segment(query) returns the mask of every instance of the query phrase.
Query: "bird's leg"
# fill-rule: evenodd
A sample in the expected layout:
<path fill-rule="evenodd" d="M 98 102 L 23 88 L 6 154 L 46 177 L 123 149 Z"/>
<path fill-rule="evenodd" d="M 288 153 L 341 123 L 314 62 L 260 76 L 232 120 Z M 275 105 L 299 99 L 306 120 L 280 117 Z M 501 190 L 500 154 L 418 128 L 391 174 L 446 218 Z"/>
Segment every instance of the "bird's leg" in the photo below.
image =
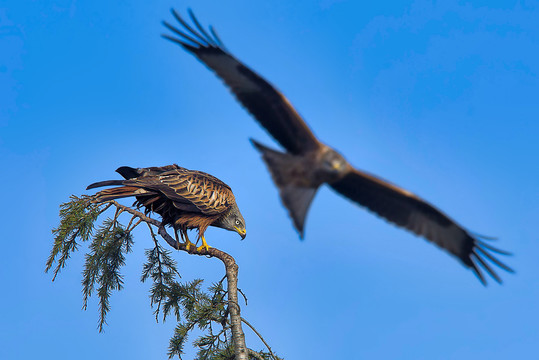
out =
<path fill-rule="evenodd" d="M 178 250 L 180 242 L 180 240 L 179 242 L 178 235 L 178 231 L 175 230 L 174 232 L 176 241 L 176 246 Z M 182 238 L 183 241 L 183 235 L 180 235 Z"/>
<path fill-rule="evenodd" d="M 189 251 L 191 246 L 195 247 L 195 245 L 189 240 L 186 230 L 184 233 L 182 230 L 181 235 L 182 233 L 182 238 L 186 239 L 185 240 L 184 244 L 185 244 L 187 252 L 188 251 Z"/>
<path fill-rule="evenodd" d="M 204 237 L 204 235 L 201 235 L 200 237 L 202 241 L 202 245 L 199 247 L 197 247 L 197 251 L 199 251 L 203 249 L 206 249 L 204 250 L 208 251 L 210 247 L 207 243 Z"/>

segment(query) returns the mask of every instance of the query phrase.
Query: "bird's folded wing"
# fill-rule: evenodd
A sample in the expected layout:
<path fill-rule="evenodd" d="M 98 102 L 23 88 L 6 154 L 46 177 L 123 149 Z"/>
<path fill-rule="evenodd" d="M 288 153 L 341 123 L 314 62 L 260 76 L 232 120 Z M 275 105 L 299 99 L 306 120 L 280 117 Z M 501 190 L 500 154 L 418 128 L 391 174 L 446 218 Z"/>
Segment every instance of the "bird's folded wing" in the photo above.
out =
<path fill-rule="evenodd" d="M 481 281 L 485 282 L 480 266 L 497 281 L 502 282 L 485 259 L 507 271 L 513 271 L 494 257 L 490 252 L 494 252 L 507 255 L 508 254 L 493 247 L 480 240 L 480 236 L 473 236 L 445 214 L 415 195 L 401 188 L 370 174 L 354 169 L 347 174 L 344 178 L 330 185 L 334 190 L 392 223 L 407 229 L 420 236 L 424 237 L 457 257 L 463 264 L 472 269 Z"/>
<path fill-rule="evenodd" d="M 228 186 L 219 180 L 213 177 L 201 172 L 184 169 L 164 172 L 157 176 L 150 176 L 124 181 L 124 185 L 133 185 L 160 192 L 173 202 L 174 206 L 181 210 L 193 212 L 198 211 L 206 215 L 216 215 L 224 212 L 233 204 L 234 200 L 233 194 Z"/>
<path fill-rule="evenodd" d="M 136 178 L 143 176 L 152 176 L 159 175 L 165 172 L 176 170 L 188 170 L 175 164 L 172 165 L 170 165 L 155 167 L 139 168 L 135 168 L 127 166 L 123 166 L 116 169 L 116 172 L 123 176 L 125 179 L 129 179 Z"/>
<path fill-rule="evenodd" d="M 219 76 L 225 83 L 240 102 L 273 137 L 286 149 L 292 154 L 299 154 L 318 149 L 321 145 L 310 129 L 284 95 L 268 82 L 234 57 L 228 52 L 211 26 L 210 29 L 211 35 L 203 29 L 190 10 L 189 14 L 196 30 L 180 17 L 178 13 L 172 10 L 173 15 L 181 26 L 181 30 L 164 21 L 165 26 L 178 36 L 162 35 L 167 39 L 175 42 L 194 55 Z"/>

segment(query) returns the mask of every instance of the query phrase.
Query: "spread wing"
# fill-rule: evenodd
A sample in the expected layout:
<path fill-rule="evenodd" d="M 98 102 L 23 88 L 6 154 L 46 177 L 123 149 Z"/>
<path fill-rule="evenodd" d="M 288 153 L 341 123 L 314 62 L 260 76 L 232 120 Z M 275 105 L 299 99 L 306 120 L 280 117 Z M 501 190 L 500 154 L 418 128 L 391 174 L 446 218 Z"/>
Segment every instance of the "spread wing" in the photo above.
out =
<path fill-rule="evenodd" d="M 391 222 L 427 239 L 455 256 L 466 266 L 472 269 L 482 283 L 486 284 L 481 267 L 498 282 L 502 281 L 486 260 L 509 272 L 514 271 L 494 257 L 490 252 L 506 255 L 510 254 L 495 248 L 481 240 L 479 236 L 472 235 L 453 220 L 430 204 L 413 194 L 388 182 L 369 174 L 353 169 L 343 178 L 337 182 L 330 184 L 333 189 L 355 202 Z"/>
<path fill-rule="evenodd" d="M 263 78 L 238 60 L 228 52 L 212 27 L 209 28 L 211 35 L 203 28 L 189 9 L 189 14 L 196 29 L 191 26 L 172 9 L 172 14 L 181 26 L 182 31 L 166 22 L 162 23 L 178 36 L 176 37 L 164 34 L 163 37 L 176 43 L 194 55 L 221 78 L 240 102 L 271 135 L 290 153 L 299 154 L 318 149 L 321 145 L 298 113 L 282 93 Z"/>
<path fill-rule="evenodd" d="M 206 173 L 179 168 L 170 171 L 166 171 L 154 176 L 142 176 L 138 178 L 123 181 L 123 185 L 137 187 L 163 194 L 167 199 L 171 200 L 174 206 L 180 210 L 192 212 L 200 212 L 206 215 L 215 215 L 223 213 L 231 207 L 235 202 L 234 196 L 229 186 L 218 179 Z"/>

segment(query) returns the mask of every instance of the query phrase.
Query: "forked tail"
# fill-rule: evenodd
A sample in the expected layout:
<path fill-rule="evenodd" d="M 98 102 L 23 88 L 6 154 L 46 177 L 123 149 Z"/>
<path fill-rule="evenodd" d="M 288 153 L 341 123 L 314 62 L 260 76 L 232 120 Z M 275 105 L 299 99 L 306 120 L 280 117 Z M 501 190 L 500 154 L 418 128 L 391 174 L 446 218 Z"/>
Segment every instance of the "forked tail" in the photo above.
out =
<path fill-rule="evenodd" d="M 298 179 L 298 174 L 295 170 L 297 163 L 296 157 L 287 153 L 280 152 L 269 148 L 250 138 L 251 142 L 262 155 L 263 160 L 266 164 L 274 182 L 278 188 L 282 202 L 286 207 L 301 238 L 304 236 L 304 228 L 306 216 L 310 205 L 318 188 L 298 185 L 302 179 Z"/>
<path fill-rule="evenodd" d="M 118 187 L 102 190 L 94 195 L 94 201 L 97 203 L 123 198 L 134 196 L 147 195 L 155 194 L 153 192 L 140 187 L 132 186 L 122 186 Z M 94 183 L 88 186 L 87 190 L 99 187 L 108 186 L 113 186 L 124 185 L 124 180 L 108 180 Z"/>

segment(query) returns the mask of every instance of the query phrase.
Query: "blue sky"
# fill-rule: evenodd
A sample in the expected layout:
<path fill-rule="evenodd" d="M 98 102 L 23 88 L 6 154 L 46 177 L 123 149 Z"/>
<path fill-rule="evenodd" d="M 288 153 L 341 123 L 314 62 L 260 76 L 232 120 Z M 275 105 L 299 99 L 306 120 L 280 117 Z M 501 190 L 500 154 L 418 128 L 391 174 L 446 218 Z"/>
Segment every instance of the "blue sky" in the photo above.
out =
<path fill-rule="evenodd" d="M 234 233 L 210 228 L 207 242 L 232 254 L 240 265 L 240 286 L 250 301 L 241 311 L 256 326 L 277 353 L 288 359 L 364 358 L 423 359 L 529 358 L 538 351 L 539 245 L 536 227 L 539 214 L 539 144 L 539 10 L 536 1 L 429 2 L 279 1 L 194 2 L 172 1 L 50 1 L 6 0 L 0 2 L 0 161 L 2 172 L 3 265 L 0 278 L 4 290 L 0 300 L 0 357 L 5 359 L 110 358 L 164 358 L 174 322 L 155 324 L 147 295 L 149 285 L 139 283 L 145 248 L 152 246 L 145 230 L 137 231 L 135 251 L 127 258 L 124 290 L 112 296 L 108 326 L 103 334 L 97 333 L 97 301 L 93 298 L 87 311 L 82 311 L 81 279 L 83 252 L 75 254 L 55 283 L 43 270 L 52 243 L 51 230 L 58 223 L 58 205 L 96 181 L 117 178 L 114 170 L 120 166 L 179 165 L 212 173 L 231 185 L 247 223 L 248 235 L 244 242 Z M 471 273 L 450 256 L 423 240 L 388 224 L 325 188 L 317 194 L 307 220 L 305 241 L 298 240 L 265 167 L 248 141 L 249 136 L 275 147 L 275 143 L 238 104 L 214 75 L 180 48 L 160 38 L 163 19 L 171 20 L 170 6 L 183 12 L 190 6 L 203 24 L 214 25 L 228 49 L 284 92 L 321 140 L 339 150 L 351 163 L 409 189 L 436 205 L 470 230 L 499 237 L 497 246 L 515 253 L 506 262 L 517 270 L 515 275 L 502 273 L 505 283 L 484 288 Z M 215 282 L 224 275 L 220 262 L 180 253 L 175 255 L 185 280 L 201 277 Z M 263 348 L 246 328 L 249 347 Z"/>

